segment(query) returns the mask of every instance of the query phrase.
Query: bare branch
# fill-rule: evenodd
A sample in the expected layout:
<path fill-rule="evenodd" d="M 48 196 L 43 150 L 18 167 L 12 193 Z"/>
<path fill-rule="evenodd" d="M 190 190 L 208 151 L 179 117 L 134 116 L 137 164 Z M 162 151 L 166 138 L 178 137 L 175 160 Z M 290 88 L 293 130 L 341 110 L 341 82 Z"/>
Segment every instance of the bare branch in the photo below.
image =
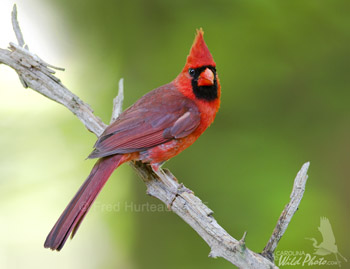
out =
<path fill-rule="evenodd" d="M 241 268 L 277 268 L 270 260 L 248 249 L 245 244 L 245 235 L 238 241 L 228 234 L 217 222 L 212 215 L 213 211 L 209 209 L 205 204 L 188 189 L 178 182 L 174 175 L 167 169 L 160 169 L 156 174 L 149 165 L 139 162 L 131 162 L 130 164 L 136 171 L 147 186 L 147 193 L 161 200 L 195 230 L 211 248 L 209 257 L 222 257 Z M 65 87 L 58 78 L 54 76 L 55 71 L 48 67 L 62 70 L 46 63 L 34 54 L 20 46 L 24 44 L 23 35 L 21 41 L 19 41 L 20 45 L 10 44 L 10 50 L 0 49 L 0 62 L 13 68 L 26 82 L 27 86 L 41 94 L 63 105 L 76 115 L 85 126 L 89 130 L 98 136 L 103 132 L 106 126 L 98 117 L 93 114 L 93 110 L 84 102 Z M 117 97 L 114 101 L 112 121 L 116 119 L 121 111 L 123 96 L 123 80 L 119 80 L 119 92 Z M 287 211 L 288 218 L 288 222 L 283 220 L 277 236 L 278 239 L 271 239 L 273 247 L 266 248 L 266 253 L 273 252 L 279 240 L 285 231 L 292 216 L 291 211 Z M 20 33 L 19 27 L 16 17 L 16 9 L 14 6 L 13 19 L 19 30 L 14 30 Z M 302 190 L 304 185 L 296 183 L 294 188 Z M 301 173 L 306 175 L 307 166 Z M 298 198 L 297 206 L 302 196 Z"/>
<path fill-rule="evenodd" d="M 307 173 L 310 163 L 306 162 L 302 167 L 295 178 L 292 192 L 290 196 L 290 202 L 286 205 L 279 218 L 275 228 L 269 240 L 262 253 L 262 255 L 268 258 L 272 261 L 274 261 L 274 252 L 276 248 L 278 243 L 285 232 L 293 216 L 298 208 L 304 193 L 305 189 L 306 182 L 308 177 Z"/>
<path fill-rule="evenodd" d="M 29 50 L 28 45 L 25 44 L 24 40 L 23 35 L 20 28 L 17 17 L 17 8 L 16 4 L 14 4 L 12 14 L 12 23 L 13 29 L 15 33 L 18 43 L 19 46 L 24 48 L 27 50 Z"/>
<path fill-rule="evenodd" d="M 54 71 L 48 68 L 46 64 L 37 56 L 13 43 L 10 43 L 10 51 L 8 50 L 0 49 L 0 62 L 9 66 L 15 70 L 19 75 L 23 77 L 29 87 L 52 100 L 64 105 L 80 119 L 87 128 L 89 130 L 98 136 L 102 133 L 106 126 L 100 119 L 93 114 L 93 110 L 77 96 L 71 92 L 62 84 L 58 78 L 54 76 Z"/>
<path fill-rule="evenodd" d="M 110 123 L 114 122 L 118 117 L 122 111 L 122 107 L 124 98 L 124 85 L 123 83 L 124 81 L 122 77 L 119 81 L 118 89 L 118 93 L 116 97 L 113 100 L 113 106 L 112 115 Z"/>
<path fill-rule="evenodd" d="M 13 29 L 15 33 L 19 45 L 22 49 L 23 47 L 27 50 L 29 50 L 29 47 L 26 45 L 25 44 L 24 40 L 19 24 L 17 17 L 17 7 L 15 3 L 11 14 L 12 19 L 12 23 Z M 27 88 L 28 86 L 26 82 L 23 77 L 19 74 L 18 74 L 20 81 L 24 88 Z"/>
<path fill-rule="evenodd" d="M 164 203 L 171 206 L 172 211 L 178 215 L 195 230 L 210 247 L 211 249 L 209 256 L 214 258 L 221 257 L 229 261 L 240 268 L 277 268 L 274 264 L 260 255 L 246 248 L 244 242 L 244 238 L 240 241 L 236 240 L 223 229 L 217 222 L 212 215 L 213 211 L 207 207 L 204 203 L 189 190 L 185 188 L 182 184 L 179 184 L 173 174 L 167 169 L 160 170 L 156 174 L 149 165 L 137 162 L 132 164 L 133 167 L 145 183 L 147 187 L 147 193 L 152 196 L 156 197 Z M 143 170 L 138 168 L 143 166 Z"/>

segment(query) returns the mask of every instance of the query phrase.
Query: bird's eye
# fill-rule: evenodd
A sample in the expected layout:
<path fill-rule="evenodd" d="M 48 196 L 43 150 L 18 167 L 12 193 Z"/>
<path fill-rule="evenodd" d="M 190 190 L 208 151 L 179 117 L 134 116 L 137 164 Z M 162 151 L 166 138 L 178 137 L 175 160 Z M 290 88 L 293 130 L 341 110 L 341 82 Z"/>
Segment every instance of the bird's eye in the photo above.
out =
<path fill-rule="evenodd" d="M 195 70 L 191 68 L 190 67 L 189 71 L 188 71 L 191 76 L 194 76 L 195 72 Z"/>

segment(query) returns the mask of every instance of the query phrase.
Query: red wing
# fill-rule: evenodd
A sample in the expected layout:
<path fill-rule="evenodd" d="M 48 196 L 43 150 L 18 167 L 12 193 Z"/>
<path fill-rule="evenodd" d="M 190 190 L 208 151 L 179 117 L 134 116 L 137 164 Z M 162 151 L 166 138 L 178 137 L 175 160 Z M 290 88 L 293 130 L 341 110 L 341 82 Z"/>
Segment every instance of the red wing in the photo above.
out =
<path fill-rule="evenodd" d="M 200 122 L 200 113 L 194 102 L 183 95 L 173 86 L 169 84 L 152 91 L 145 95 L 132 106 L 123 112 L 114 123 L 107 127 L 94 146 L 95 150 L 89 155 L 89 158 L 97 158 L 117 154 L 129 153 L 148 149 L 176 138 L 181 138 L 187 136 L 197 128 Z"/>

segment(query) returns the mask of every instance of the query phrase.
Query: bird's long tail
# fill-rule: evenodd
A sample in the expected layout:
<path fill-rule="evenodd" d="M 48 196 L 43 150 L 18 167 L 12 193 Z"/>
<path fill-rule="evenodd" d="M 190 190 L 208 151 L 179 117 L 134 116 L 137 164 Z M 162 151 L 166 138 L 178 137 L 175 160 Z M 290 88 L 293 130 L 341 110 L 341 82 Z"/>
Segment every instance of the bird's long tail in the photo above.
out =
<path fill-rule="evenodd" d="M 70 234 L 72 231 L 72 239 L 90 207 L 106 182 L 114 170 L 124 162 L 126 161 L 123 155 L 113 155 L 115 156 L 106 157 L 99 159 L 93 168 L 90 174 L 79 190 L 59 218 L 49 234 L 48 235 L 43 247 L 58 251 L 61 250 Z"/>

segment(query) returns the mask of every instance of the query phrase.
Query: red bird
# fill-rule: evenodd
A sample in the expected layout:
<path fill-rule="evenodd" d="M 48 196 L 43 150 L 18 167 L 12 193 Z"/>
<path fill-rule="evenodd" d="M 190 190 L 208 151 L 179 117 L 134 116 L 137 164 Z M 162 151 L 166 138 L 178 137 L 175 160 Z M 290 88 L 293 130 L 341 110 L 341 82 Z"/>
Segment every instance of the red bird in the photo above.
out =
<path fill-rule="evenodd" d="M 44 246 L 53 250 L 61 250 L 70 234 L 74 236 L 91 205 L 114 170 L 122 164 L 131 160 L 138 160 L 149 163 L 155 171 L 166 161 L 179 153 L 194 143 L 198 138 L 210 125 L 213 121 L 220 105 L 220 86 L 216 70 L 216 65 L 204 41 L 202 28 L 197 33 L 185 66 L 180 74 L 170 83 L 160 87 L 146 94 L 119 116 L 116 121 L 107 127 L 96 143 L 93 151 L 88 158 L 99 158 L 88 177 L 62 214 L 47 237 Z"/>

